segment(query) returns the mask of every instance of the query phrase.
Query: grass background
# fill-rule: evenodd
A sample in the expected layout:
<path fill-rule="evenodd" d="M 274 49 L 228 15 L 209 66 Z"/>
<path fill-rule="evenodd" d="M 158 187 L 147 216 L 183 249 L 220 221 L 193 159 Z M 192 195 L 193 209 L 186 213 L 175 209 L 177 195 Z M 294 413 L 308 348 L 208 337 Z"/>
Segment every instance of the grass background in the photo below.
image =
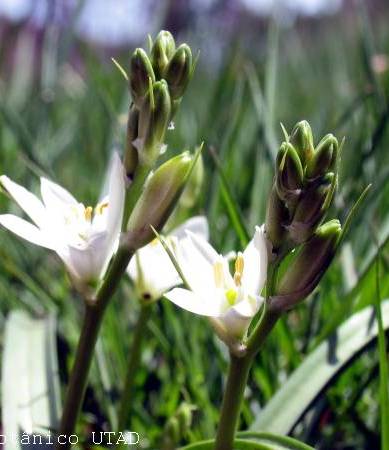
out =
<path fill-rule="evenodd" d="M 316 142 L 328 131 L 346 140 L 342 156 L 339 194 L 329 216 L 343 219 L 366 185 L 373 183 L 369 196 L 353 222 L 348 238 L 330 270 L 312 297 L 283 318 L 262 351 L 252 373 L 243 414 L 243 429 L 250 425 L 262 407 L 315 347 L 325 339 L 336 339 L 336 328 L 355 312 L 388 297 L 389 163 L 389 66 L 381 73 L 374 70 L 373 59 L 377 55 L 389 56 L 388 10 L 369 11 L 362 2 L 345 13 L 284 28 L 268 22 L 256 32 L 226 35 L 219 64 L 211 60 L 207 47 L 201 54 L 196 73 L 175 120 L 175 130 L 168 133 L 169 155 L 205 141 L 205 180 L 202 195 L 192 213 L 203 212 L 209 217 L 212 243 L 223 252 L 240 246 L 241 219 L 250 234 L 255 224 L 263 223 L 267 196 L 272 181 L 274 157 L 282 137 L 280 121 L 290 130 L 296 121 L 306 118 L 312 125 Z M 125 81 L 110 61 L 112 55 L 126 68 L 130 49 L 103 51 L 76 39 L 72 32 L 49 27 L 40 33 L 38 50 L 28 29 L 18 26 L 10 28 L 0 41 L 0 170 L 30 189 L 38 190 L 38 175 L 46 174 L 66 187 L 86 204 L 95 204 L 109 156 L 114 148 L 122 149 L 129 98 Z M 137 382 L 132 429 L 148 439 L 152 448 L 161 448 L 167 425 L 184 404 L 195 404 L 190 425 L 185 427 L 181 443 L 214 436 L 221 396 L 222 377 L 228 357 L 205 320 L 177 309 L 165 300 L 156 304 L 149 325 Z M 0 326 L 4 325 L 9 310 L 22 308 L 39 317 L 52 310 L 59 316 L 59 352 L 62 381 L 66 381 L 78 335 L 82 306 L 76 292 L 72 292 L 61 263 L 50 253 L 26 243 L 0 229 Z M 354 359 L 295 428 L 293 435 L 321 449 L 380 449 L 379 364 L 377 343 Z M 125 280 L 106 316 L 79 432 L 113 427 L 133 327 L 139 310 L 129 281 Z M 5 195 L 0 196 L 0 211 L 18 211 Z M 186 40 L 197 49 L 200 35 L 180 33 L 179 40 Z M 216 153 L 227 183 L 221 184 L 210 149 Z"/>

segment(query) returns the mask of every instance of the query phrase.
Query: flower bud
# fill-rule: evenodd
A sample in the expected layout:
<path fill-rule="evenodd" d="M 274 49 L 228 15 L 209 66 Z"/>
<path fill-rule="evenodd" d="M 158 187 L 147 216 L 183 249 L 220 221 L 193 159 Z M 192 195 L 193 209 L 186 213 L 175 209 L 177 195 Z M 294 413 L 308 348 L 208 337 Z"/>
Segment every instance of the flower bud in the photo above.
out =
<path fill-rule="evenodd" d="M 306 171 L 306 176 L 310 179 L 314 179 L 320 176 L 324 175 L 329 171 L 333 171 L 336 165 L 338 153 L 338 142 L 336 138 L 331 134 L 327 134 L 320 142 L 317 146 L 315 150 L 314 154 L 312 158 L 308 163 Z"/>
<path fill-rule="evenodd" d="M 139 158 L 143 158 L 143 164 L 152 165 L 158 157 L 164 139 L 165 133 L 169 123 L 171 111 L 171 102 L 167 84 L 163 79 L 153 84 L 146 97 L 140 111 L 138 130 L 138 136 Z"/>
<path fill-rule="evenodd" d="M 282 245 L 286 234 L 286 230 L 285 226 L 288 222 L 289 213 L 284 203 L 280 199 L 274 186 L 273 185 L 269 196 L 267 208 L 265 225 L 266 235 L 272 244 L 273 248 L 273 252 L 276 252 L 278 248 Z"/>
<path fill-rule="evenodd" d="M 165 78 L 168 84 L 171 96 L 173 100 L 179 99 L 183 94 L 190 80 L 192 71 L 192 55 L 190 47 L 186 44 L 182 44 L 177 48 L 166 69 Z"/>
<path fill-rule="evenodd" d="M 203 182 L 204 174 L 204 165 L 202 155 L 200 154 L 197 161 L 194 166 L 187 183 L 185 188 L 180 198 L 180 205 L 184 208 L 192 208 L 198 200 L 201 190 Z"/>
<path fill-rule="evenodd" d="M 134 250 L 145 245 L 152 240 L 155 236 L 151 226 L 160 231 L 164 225 L 184 188 L 193 163 L 193 158 L 187 151 L 173 158 L 163 164 L 152 173 L 146 182 L 145 188 L 138 201 L 131 215 L 127 226 L 128 240 L 130 246 L 137 244 L 135 248 L 131 247 Z"/>
<path fill-rule="evenodd" d="M 339 220 L 331 220 L 320 226 L 315 232 L 311 239 L 301 246 L 298 250 L 284 273 L 278 281 L 276 285 L 275 294 L 271 299 L 270 307 L 279 310 L 285 310 L 289 309 L 309 295 L 317 285 L 329 266 L 336 252 L 342 230 Z"/>
<path fill-rule="evenodd" d="M 313 142 L 313 137 L 311 127 L 307 121 L 304 120 L 297 123 L 292 131 L 290 138 L 290 142 L 294 147 L 300 157 L 303 166 L 310 160 L 313 154 L 314 149 Z"/>
<path fill-rule="evenodd" d="M 175 42 L 172 34 L 168 31 L 163 30 L 159 32 L 159 33 L 152 47 L 151 52 L 151 60 L 157 80 L 158 79 L 164 78 L 165 70 L 168 65 L 169 61 L 173 55 L 175 50 Z"/>
<path fill-rule="evenodd" d="M 155 83 L 155 75 L 149 58 L 144 50 L 138 47 L 133 54 L 130 61 L 130 75 L 129 80 L 130 90 L 134 103 L 140 108 L 147 93 L 149 88 L 150 82 Z"/>
<path fill-rule="evenodd" d="M 303 168 L 298 154 L 292 145 L 289 143 L 284 142 L 281 146 L 277 156 L 276 169 L 276 187 L 278 195 L 283 201 L 287 203 L 288 207 L 292 207 L 295 203 L 300 194 L 300 191 L 303 186 Z"/>
<path fill-rule="evenodd" d="M 313 183 L 303 194 L 298 203 L 291 223 L 288 227 L 289 234 L 293 241 L 297 243 L 302 243 L 309 239 L 317 226 L 323 219 L 329 206 L 334 190 L 332 184 L 336 182 L 336 178 L 333 173 L 329 173 L 320 183 Z"/>

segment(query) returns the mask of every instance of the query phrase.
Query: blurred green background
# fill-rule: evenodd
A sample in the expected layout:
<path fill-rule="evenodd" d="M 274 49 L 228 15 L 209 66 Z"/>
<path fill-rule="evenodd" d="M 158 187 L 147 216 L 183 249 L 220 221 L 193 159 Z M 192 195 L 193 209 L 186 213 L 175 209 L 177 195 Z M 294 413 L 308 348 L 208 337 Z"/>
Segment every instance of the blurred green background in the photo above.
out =
<path fill-rule="evenodd" d="M 130 100 L 125 80 L 109 58 L 114 57 L 127 69 L 130 53 L 136 45 L 145 45 L 148 32 L 154 36 L 160 27 L 171 30 L 179 42 L 186 41 L 201 52 L 196 72 L 175 121 L 175 129 L 168 132 L 168 154 L 194 147 L 204 140 L 206 176 L 201 197 L 191 213 L 204 213 L 209 217 L 212 243 L 225 252 L 239 247 L 242 226 L 251 233 L 255 225 L 264 222 L 266 202 L 273 175 L 274 157 L 282 137 L 280 121 L 289 132 L 296 122 L 306 118 L 313 128 L 316 143 L 328 131 L 346 139 L 342 154 L 339 194 L 330 216 L 343 220 L 365 186 L 373 184 L 367 200 L 356 216 L 344 246 L 314 295 L 282 320 L 260 354 L 251 377 L 241 425 L 246 429 L 292 371 L 323 341 L 330 338 L 336 347 L 336 328 L 351 315 L 389 294 L 388 252 L 389 222 L 389 8 L 384 1 L 328 2 L 313 11 L 302 6 L 305 2 L 262 2 L 246 1 L 136 2 L 127 1 L 121 7 L 91 1 L 33 2 L 16 14 L 9 0 L 0 7 L 0 170 L 35 192 L 43 173 L 63 185 L 86 204 L 95 204 L 111 152 L 123 148 L 127 110 Z M 217 341 L 206 321 L 185 312 L 162 300 L 157 305 L 148 326 L 131 426 L 155 448 L 162 448 L 167 423 L 183 403 L 193 404 L 192 423 L 180 437 L 182 443 L 213 436 L 221 398 L 222 374 L 227 365 L 226 349 Z M 78 336 L 82 305 L 56 256 L 0 230 L 0 308 L 2 329 L 9 310 L 24 309 L 39 317 L 52 310 L 58 314 L 60 374 L 65 384 Z M 380 449 L 380 420 L 378 394 L 378 351 L 375 343 L 356 356 L 333 381 L 294 428 L 293 435 L 320 449 Z M 116 422 L 115 412 L 138 308 L 129 280 L 125 280 L 108 312 L 84 409 L 82 431 L 108 429 Z M 1 194 L 0 211 L 17 211 L 17 207 Z M 224 177 L 223 184 L 212 154 L 216 154 Z M 109 25 L 102 25 L 105 11 Z M 117 7 L 116 16 L 107 10 Z"/>

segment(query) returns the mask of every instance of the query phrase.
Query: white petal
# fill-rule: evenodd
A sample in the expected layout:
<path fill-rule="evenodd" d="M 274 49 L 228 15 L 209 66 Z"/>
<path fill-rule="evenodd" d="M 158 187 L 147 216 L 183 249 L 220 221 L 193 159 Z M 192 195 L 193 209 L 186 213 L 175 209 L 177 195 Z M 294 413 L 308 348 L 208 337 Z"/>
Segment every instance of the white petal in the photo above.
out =
<path fill-rule="evenodd" d="M 2 185 L 8 192 L 11 196 L 26 213 L 38 226 L 41 226 L 45 219 L 45 210 L 44 206 L 40 200 L 33 194 L 23 187 L 9 179 L 7 176 L 4 175 L 0 177 L 0 182 Z"/>
<path fill-rule="evenodd" d="M 9 214 L 0 215 L 0 224 L 14 233 L 20 237 L 39 246 L 51 249 L 54 249 L 53 243 L 49 240 L 45 234 L 38 228 L 30 223 L 16 216 Z"/>
<path fill-rule="evenodd" d="M 217 306 L 217 302 L 213 302 L 211 297 L 206 301 L 191 291 L 184 289 L 176 288 L 166 294 L 165 293 L 165 297 L 178 306 L 188 311 L 199 315 L 212 317 L 216 317 L 220 316 L 220 311 Z"/>
<path fill-rule="evenodd" d="M 218 319 L 223 325 L 228 334 L 238 339 L 242 339 L 245 335 L 247 331 L 252 319 L 259 309 L 261 302 L 260 297 L 251 300 L 244 300 L 238 303 L 229 309 L 223 316 Z"/>
<path fill-rule="evenodd" d="M 155 300 L 161 297 L 167 291 L 182 282 L 168 255 L 159 241 L 154 241 L 137 251 L 136 255 L 132 258 L 128 267 L 128 273 L 136 286 L 140 295 L 148 294 Z M 140 274 L 138 269 L 140 269 Z"/>
<path fill-rule="evenodd" d="M 242 284 L 247 292 L 255 296 L 260 293 L 265 283 L 267 274 L 267 255 L 266 238 L 262 227 L 257 227 L 253 238 L 248 245 L 243 253 L 244 263 L 244 267 L 242 279 Z"/>
<path fill-rule="evenodd" d="M 193 233 L 189 230 L 185 231 L 192 242 L 195 248 L 209 263 L 213 265 L 218 259 L 220 255 L 216 252 L 214 248 L 203 238 Z"/>
<path fill-rule="evenodd" d="M 97 280 L 101 278 L 106 267 L 107 261 L 107 232 L 96 235 L 88 240 L 88 245 L 82 248 L 78 248 L 73 246 L 68 246 L 66 251 L 59 251 L 58 254 L 63 260 L 71 274 L 80 281 L 89 282 L 87 281 Z"/>
<path fill-rule="evenodd" d="M 209 240 L 209 228 L 207 218 L 204 216 L 196 216 L 189 219 L 182 224 L 178 227 L 173 230 L 170 234 L 177 237 L 179 239 L 186 238 L 186 229 L 207 241 Z"/>
<path fill-rule="evenodd" d="M 41 193 L 43 201 L 47 209 L 51 210 L 53 212 L 59 212 L 63 211 L 64 206 L 73 205 L 78 205 L 77 200 L 65 189 L 59 185 L 41 176 Z"/>
<path fill-rule="evenodd" d="M 209 294 L 211 287 L 215 287 L 214 269 L 212 265 L 195 247 L 191 238 L 188 237 L 178 242 L 176 250 L 176 255 L 178 263 L 191 289 L 201 296 Z"/>
<path fill-rule="evenodd" d="M 124 169 L 118 154 L 114 152 L 109 182 L 109 203 L 107 213 L 107 231 L 109 236 L 112 241 L 116 241 L 117 238 L 121 229 L 124 204 L 125 190 L 125 174 Z"/>

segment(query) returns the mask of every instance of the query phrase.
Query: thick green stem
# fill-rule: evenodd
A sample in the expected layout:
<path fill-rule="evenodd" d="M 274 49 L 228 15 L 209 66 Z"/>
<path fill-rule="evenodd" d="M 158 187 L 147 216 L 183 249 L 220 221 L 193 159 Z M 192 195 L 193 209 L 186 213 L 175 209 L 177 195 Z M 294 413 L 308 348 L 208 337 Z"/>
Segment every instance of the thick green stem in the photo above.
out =
<path fill-rule="evenodd" d="M 78 345 L 77 351 L 69 382 L 59 430 L 59 435 L 65 435 L 60 438 L 68 443 L 56 445 L 58 450 L 67 450 L 72 446 L 68 441 L 69 436 L 74 433 L 78 418 L 84 398 L 95 347 L 104 314 L 111 298 L 116 289 L 133 253 L 123 249 L 119 249 L 97 294 L 94 300 L 86 303 L 86 307 L 82 330 Z"/>
<path fill-rule="evenodd" d="M 130 426 L 130 418 L 136 374 L 140 364 L 142 344 L 144 339 L 146 326 L 151 313 L 151 305 L 142 305 L 133 335 L 130 352 L 128 360 L 128 364 L 123 391 L 120 404 L 119 410 L 118 431 L 122 431 L 126 429 L 127 426 Z"/>
<path fill-rule="evenodd" d="M 249 372 L 252 363 L 252 359 L 249 355 L 242 358 L 230 354 L 230 366 L 222 405 L 220 418 L 215 443 L 215 450 L 232 450 L 234 438 L 238 423 L 242 403 Z"/>

